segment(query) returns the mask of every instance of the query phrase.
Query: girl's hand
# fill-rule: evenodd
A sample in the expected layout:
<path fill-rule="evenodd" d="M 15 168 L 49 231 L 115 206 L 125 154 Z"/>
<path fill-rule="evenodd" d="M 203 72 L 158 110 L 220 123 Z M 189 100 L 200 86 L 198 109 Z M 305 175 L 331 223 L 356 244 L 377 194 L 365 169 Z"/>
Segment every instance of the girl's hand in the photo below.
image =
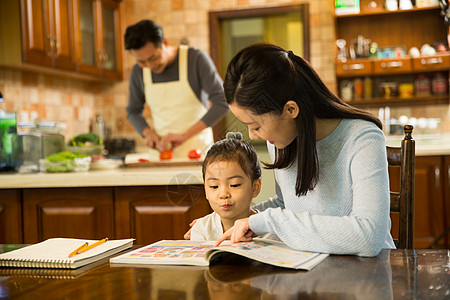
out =
<path fill-rule="evenodd" d="M 184 235 L 184 239 L 189 240 L 190 240 L 191 234 L 191 230 L 192 226 L 196 223 L 197 219 L 195 219 L 188 225 L 191 227 Z"/>
<path fill-rule="evenodd" d="M 258 236 L 250 229 L 249 224 L 249 218 L 243 218 L 245 219 L 240 219 L 236 221 L 235 221 L 234 225 L 223 234 L 216 242 L 215 246 L 219 246 L 224 240 L 229 239 L 230 239 L 232 243 L 235 243 L 243 241 L 250 241 L 254 239 L 252 238 Z"/>

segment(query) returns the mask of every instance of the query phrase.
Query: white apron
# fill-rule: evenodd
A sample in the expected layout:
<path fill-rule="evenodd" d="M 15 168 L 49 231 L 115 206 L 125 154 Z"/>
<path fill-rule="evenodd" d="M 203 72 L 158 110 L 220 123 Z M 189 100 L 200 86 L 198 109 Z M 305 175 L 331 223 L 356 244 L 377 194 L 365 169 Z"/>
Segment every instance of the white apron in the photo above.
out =
<path fill-rule="evenodd" d="M 198 100 L 188 81 L 187 67 L 188 53 L 188 47 L 183 45 L 179 47 L 179 80 L 159 83 L 153 83 L 151 72 L 150 68 L 143 68 L 143 77 L 146 101 L 150 108 L 152 113 L 153 123 L 154 128 L 158 135 L 162 137 L 171 132 L 180 134 L 184 132 L 202 118 L 208 109 Z M 193 149 L 201 149 L 203 156 L 213 143 L 213 134 L 211 128 L 208 127 L 197 135 L 192 137 L 173 150 L 173 158 L 188 158 L 188 152 Z M 154 157 L 154 149 L 150 149 L 150 157 Z"/>

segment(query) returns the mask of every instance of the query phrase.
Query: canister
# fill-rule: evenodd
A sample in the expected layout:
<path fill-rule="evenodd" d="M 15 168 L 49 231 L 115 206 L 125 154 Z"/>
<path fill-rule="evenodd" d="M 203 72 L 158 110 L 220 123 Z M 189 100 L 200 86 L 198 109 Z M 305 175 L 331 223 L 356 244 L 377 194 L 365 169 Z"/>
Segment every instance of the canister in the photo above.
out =
<path fill-rule="evenodd" d="M 448 91 L 448 81 L 446 77 L 442 72 L 436 72 L 438 73 L 434 73 L 432 78 L 431 85 L 432 93 L 438 95 L 442 94 L 446 94 Z"/>
<path fill-rule="evenodd" d="M 416 76 L 415 83 L 415 94 L 418 96 L 423 96 L 430 95 L 431 91 L 431 84 L 430 80 L 428 76 L 424 74 L 420 74 Z"/>
<path fill-rule="evenodd" d="M 399 97 L 402 98 L 412 98 L 414 95 L 414 84 L 412 83 L 403 83 L 399 84 Z"/>
<path fill-rule="evenodd" d="M 358 78 L 355 78 L 353 84 L 354 82 L 354 98 L 355 100 L 359 100 L 362 99 L 364 92 L 364 85 L 362 79 Z"/>

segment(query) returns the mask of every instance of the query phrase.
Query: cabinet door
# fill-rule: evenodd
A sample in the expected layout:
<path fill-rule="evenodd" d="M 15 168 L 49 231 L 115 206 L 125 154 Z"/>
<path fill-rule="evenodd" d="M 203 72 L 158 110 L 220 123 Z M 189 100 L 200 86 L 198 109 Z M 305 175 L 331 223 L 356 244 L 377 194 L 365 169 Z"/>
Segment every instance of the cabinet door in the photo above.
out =
<path fill-rule="evenodd" d="M 175 185 L 172 186 L 130 187 L 118 187 L 115 191 L 115 206 L 116 230 L 117 238 L 127 238 L 131 237 L 136 238 L 135 244 L 149 244 L 164 239 L 183 239 L 183 235 L 189 228 L 189 224 L 193 219 L 201 217 L 211 212 L 210 206 L 205 197 L 203 185 Z"/>
<path fill-rule="evenodd" d="M 22 230 L 22 214 L 20 194 L 20 190 L 16 189 L 0 189 L 0 244 L 19 244 L 23 243 Z"/>
<path fill-rule="evenodd" d="M 445 193 L 443 194 L 445 195 L 444 202 L 445 212 L 444 210 L 445 218 L 445 230 L 449 230 L 450 228 L 450 156 L 445 156 L 444 167 L 443 173 L 445 189 L 444 188 Z M 445 237 L 445 240 L 446 248 L 450 248 L 450 232 L 448 232 Z"/>
<path fill-rule="evenodd" d="M 74 3 L 74 15 L 75 41 L 76 45 L 75 49 L 77 65 L 80 72 L 95 75 L 100 75 L 99 58 L 98 52 L 99 48 L 99 29 L 96 27 L 99 22 L 99 17 L 97 14 L 97 0 L 76 0 Z"/>
<path fill-rule="evenodd" d="M 74 70 L 75 65 L 73 59 L 73 34 L 71 0 L 37 0 L 35 1 L 23 1 L 22 16 L 24 26 L 22 34 L 23 38 L 23 60 L 30 63 L 70 70 Z"/>
<path fill-rule="evenodd" d="M 115 238 L 114 234 L 113 213 L 113 192 L 112 188 L 55 188 L 51 189 L 25 189 L 23 192 L 24 243 L 35 243 L 53 237 L 65 237 L 90 239 Z"/>
<path fill-rule="evenodd" d="M 426 248 L 444 231 L 444 221 L 443 168 L 443 157 L 439 156 L 432 156 L 428 157 L 416 157 L 415 168 L 415 244 L 415 248 Z M 445 240 L 441 240 L 439 245 L 443 244 Z"/>
<path fill-rule="evenodd" d="M 71 0 L 49 0 L 50 14 L 49 23 L 50 21 L 50 33 L 52 41 L 51 47 L 52 45 L 51 51 L 54 61 L 54 66 L 58 68 L 73 70 L 75 69 L 74 57 L 73 28 Z"/>
<path fill-rule="evenodd" d="M 112 0 L 101 0 L 101 9 L 102 23 L 100 24 L 101 30 L 101 40 L 100 61 L 104 77 L 120 79 L 122 60 L 121 58 L 122 48 L 120 29 L 120 15 L 119 2 Z"/>
<path fill-rule="evenodd" d="M 49 31 L 50 27 L 48 22 L 49 16 L 48 11 L 49 13 L 47 0 L 37 0 L 33 1 L 22 1 L 22 15 L 21 17 L 23 25 L 22 32 L 23 56 L 23 61 L 46 66 L 51 66 L 52 61 L 51 42 L 53 42 Z"/>
<path fill-rule="evenodd" d="M 110 0 L 106 1 L 96 0 L 76 0 L 74 7 L 74 18 L 76 47 L 75 51 L 80 72 L 95 75 L 99 75 L 104 77 L 121 79 L 121 45 L 120 14 L 119 5 L 117 1 Z"/>

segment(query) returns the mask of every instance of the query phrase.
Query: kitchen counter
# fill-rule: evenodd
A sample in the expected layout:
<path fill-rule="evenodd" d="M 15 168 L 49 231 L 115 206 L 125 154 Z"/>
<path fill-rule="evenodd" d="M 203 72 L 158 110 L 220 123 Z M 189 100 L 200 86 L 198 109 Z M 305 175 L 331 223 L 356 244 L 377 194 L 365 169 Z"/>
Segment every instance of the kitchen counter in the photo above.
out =
<path fill-rule="evenodd" d="M 120 186 L 144 186 L 190 184 L 202 184 L 201 166 L 175 166 L 165 167 L 137 168 L 121 168 L 110 170 L 64 173 L 33 173 L 29 174 L 9 173 L 0 174 L 0 189 L 17 188 L 48 188 L 71 187 L 97 187 Z M 450 135 L 412 135 L 416 143 L 416 156 L 427 156 L 450 155 Z M 403 136 L 395 136 L 391 135 L 386 137 L 386 143 L 390 146 L 400 146 Z"/>
<path fill-rule="evenodd" d="M 171 167 L 133 168 L 120 168 L 112 170 L 103 170 L 83 172 L 61 173 L 32 173 L 28 174 L 10 173 L 0 173 L 0 189 L 19 188 L 39 188 L 82 187 L 96 187 L 119 186 L 142 186 L 165 185 L 176 185 L 181 184 L 185 185 L 196 184 L 202 184 L 201 166 L 173 166 Z"/>

